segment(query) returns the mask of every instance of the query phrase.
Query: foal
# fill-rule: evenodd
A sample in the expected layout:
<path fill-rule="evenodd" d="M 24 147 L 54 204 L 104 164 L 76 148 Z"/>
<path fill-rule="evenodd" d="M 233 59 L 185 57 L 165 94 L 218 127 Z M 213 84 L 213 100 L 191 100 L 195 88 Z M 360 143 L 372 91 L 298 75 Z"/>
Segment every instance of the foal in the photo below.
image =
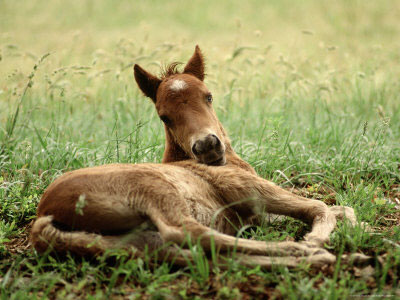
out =
<path fill-rule="evenodd" d="M 166 140 L 163 164 L 114 164 L 76 170 L 62 175 L 49 186 L 42 197 L 37 210 L 37 219 L 32 228 L 31 239 L 35 248 L 41 253 L 49 248 L 59 252 L 71 251 L 80 255 L 97 255 L 108 249 L 121 247 L 133 249 L 139 257 L 147 249 L 153 251 L 158 250 L 159 257 L 184 266 L 191 257 L 191 252 L 177 247 L 187 245 L 188 239 L 200 243 L 205 251 L 210 251 L 213 246 L 220 252 L 237 251 L 236 257 L 240 263 L 269 267 L 273 264 L 295 266 L 304 260 L 315 266 L 334 262 L 336 257 L 322 248 L 336 224 L 336 218 L 347 217 L 353 224 L 355 220 L 353 209 L 346 207 L 327 207 L 323 202 L 297 196 L 258 176 L 252 167 L 236 154 L 225 131 L 212 108 L 212 95 L 204 83 L 204 60 L 198 45 L 182 73 L 177 72 L 175 66 L 168 68 L 162 78 L 155 77 L 137 65 L 133 66 L 135 79 L 142 92 L 154 102 L 158 115 L 164 123 Z M 262 212 L 285 215 L 299 219 L 313 226 L 303 242 L 265 242 L 232 237 L 242 225 L 261 221 Z"/>

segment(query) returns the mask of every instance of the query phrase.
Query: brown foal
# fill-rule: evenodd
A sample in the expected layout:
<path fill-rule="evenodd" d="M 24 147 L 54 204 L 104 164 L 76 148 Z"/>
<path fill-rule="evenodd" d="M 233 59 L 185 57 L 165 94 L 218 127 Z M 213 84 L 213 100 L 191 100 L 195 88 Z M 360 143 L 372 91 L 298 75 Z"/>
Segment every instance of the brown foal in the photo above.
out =
<path fill-rule="evenodd" d="M 113 248 L 129 248 L 140 257 L 146 249 L 159 252 L 158 258 L 184 266 L 192 257 L 191 251 L 176 246 L 187 247 L 188 239 L 200 244 L 207 253 L 214 247 L 221 253 L 236 250 L 235 258 L 242 264 L 269 267 L 274 264 L 292 267 L 304 261 L 316 266 L 334 262 L 336 257 L 322 248 L 336 224 L 336 219 L 346 217 L 354 224 L 356 220 L 352 207 L 329 207 L 323 202 L 295 195 L 258 176 L 252 167 L 235 153 L 226 132 L 216 116 L 212 106 L 212 95 L 204 83 L 204 60 L 198 45 L 195 52 L 180 74 L 172 64 L 159 79 L 137 65 L 133 66 L 135 79 L 142 92 L 154 102 L 158 115 L 164 123 L 166 140 L 163 164 L 114 164 L 76 170 L 62 175 L 47 188 L 40 201 L 31 234 L 32 245 L 40 252 L 50 249 L 59 252 L 70 251 L 80 255 L 96 255 Z M 279 214 L 299 219 L 310 224 L 312 229 L 303 242 L 266 242 L 233 237 L 243 224 L 257 224 L 265 213 Z"/>

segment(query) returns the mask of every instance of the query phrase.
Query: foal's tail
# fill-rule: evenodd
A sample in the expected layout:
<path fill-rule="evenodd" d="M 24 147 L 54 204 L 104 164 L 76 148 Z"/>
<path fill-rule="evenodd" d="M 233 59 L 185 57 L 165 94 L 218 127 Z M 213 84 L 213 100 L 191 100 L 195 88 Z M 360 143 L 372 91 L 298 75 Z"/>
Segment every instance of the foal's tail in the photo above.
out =
<path fill-rule="evenodd" d="M 51 250 L 60 253 L 65 253 L 69 251 L 79 255 L 88 255 L 93 256 L 102 254 L 108 249 L 115 248 L 116 237 L 112 236 L 104 236 L 100 234 L 84 232 L 85 231 L 63 231 L 54 226 L 52 216 L 44 216 L 38 218 L 34 223 L 31 232 L 31 243 L 38 252 L 42 253 L 48 250 Z"/>
<path fill-rule="evenodd" d="M 169 262 L 175 265 L 182 266 L 187 266 L 190 261 L 193 261 L 192 256 L 189 250 L 180 249 L 173 245 L 164 244 L 159 232 L 151 231 L 137 232 L 110 236 L 82 231 L 64 231 L 53 225 L 53 216 L 44 216 L 38 218 L 34 223 L 31 232 L 31 244 L 39 253 L 43 253 L 47 251 L 59 253 L 65 253 L 70 252 L 78 255 L 91 257 L 100 255 L 111 249 L 126 249 L 135 257 L 144 259 L 147 253 L 153 253 L 156 261 L 161 262 Z"/>

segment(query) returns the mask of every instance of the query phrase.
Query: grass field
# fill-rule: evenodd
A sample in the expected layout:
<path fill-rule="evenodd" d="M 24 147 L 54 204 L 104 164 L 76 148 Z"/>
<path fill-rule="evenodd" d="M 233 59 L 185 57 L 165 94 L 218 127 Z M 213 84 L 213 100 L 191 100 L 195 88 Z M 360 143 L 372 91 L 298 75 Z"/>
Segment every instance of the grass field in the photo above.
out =
<path fill-rule="evenodd" d="M 363 295 L 384 295 L 390 298 L 400 297 L 400 111 L 400 3 L 396 1 L 287 1 L 130 1 L 92 0 L 50 1 L 39 0 L 23 1 L 0 0 L 0 291 L 2 299 L 48 298 L 183 299 L 201 298 L 224 299 L 248 299 L 268 297 L 290 299 L 336 299 L 359 298 Z M 335 265 L 314 270 L 305 265 L 293 270 L 278 267 L 270 271 L 240 267 L 232 261 L 227 270 L 206 267 L 201 252 L 197 262 L 186 269 L 176 269 L 167 264 L 151 265 L 151 256 L 146 260 L 131 260 L 128 253 L 119 251 L 91 260 L 71 256 L 61 257 L 37 254 L 28 245 L 28 234 L 41 194 L 51 181 L 68 170 L 114 162 L 140 163 L 160 161 L 164 145 L 163 129 L 151 102 L 140 94 L 133 77 L 132 67 L 135 62 L 157 74 L 161 65 L 174 61 L 187 61 L 197 43 L 203 49 L 208 63 L 206 83 L 213 93 L 216 112 L 230 134 L 235 150 L 256 169 L 259 174 L 296 193 L 324 201 L 328 204 L 347 205 L 354 208 L 360 221 L 368 222 L 374 232 L 368 233 L 360 226 L 352 227 L 340 222 L 327 247 L 333 254 L 363 253 L 372 257 L 371 262 L 363 266 L 354 266 L 339 259 Z M 297 240 L 310 228 L 290 218 L 277 223 L 244 231 L 243 237 L 263 240 Z"/>

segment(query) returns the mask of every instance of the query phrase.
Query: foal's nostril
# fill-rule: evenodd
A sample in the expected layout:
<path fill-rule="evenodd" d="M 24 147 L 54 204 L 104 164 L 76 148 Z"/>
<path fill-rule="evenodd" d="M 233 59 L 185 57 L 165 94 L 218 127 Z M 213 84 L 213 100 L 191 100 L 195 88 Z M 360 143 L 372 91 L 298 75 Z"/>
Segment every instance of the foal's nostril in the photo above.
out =
<path fill-rule="evenodd" d="M 215 140 L 215 146 L 219 146 L 221 143 L 220 139 L 215 135 L 213 134 L 211 135 Z"/>
<path fill-rule="evenodd" d="M 196 146 L 197 142 L 195 143 L 194 144 L 192 148 L 192 151 L 195 156 L 196 154 L 196 156 L 200 154 L 196 149 Z"/>

